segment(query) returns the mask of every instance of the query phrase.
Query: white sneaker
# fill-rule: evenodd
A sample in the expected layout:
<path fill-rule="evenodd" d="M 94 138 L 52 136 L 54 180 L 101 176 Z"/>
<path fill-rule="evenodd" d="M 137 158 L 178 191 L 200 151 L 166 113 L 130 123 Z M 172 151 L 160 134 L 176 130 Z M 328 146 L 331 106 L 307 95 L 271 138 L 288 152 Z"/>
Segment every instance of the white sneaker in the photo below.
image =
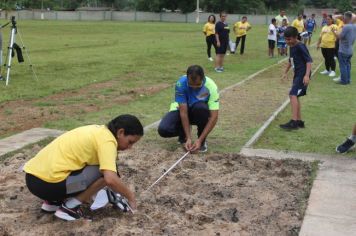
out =
<path fill-rule="evenodd" d="M 335 56 L 334 55 L 334 60 L 337 61 L 339 59 Z"/>
<path fill-rule="evenodd" d="M 324 75 L 328 75 L 330 72 L 327 70 L 323 70 L 325 71 L 320 72 L 320 74 Z"/>
<path fill-rule="evenodd" d="M 210 61 L 215 61 L 210 57 L 207 59 Z"/>
<path fill-rule="evenodd" d="M 337 76 L 336 75 L 335 71 L 331 71 L 329 74 L 330 78 L 331 77 Z"/>
<path fill-rule="evenodd" d="M 333 78 L 333 81 L 336 82 L 340 82 L 341 80 L 341 78 L 339 77 Z"/>

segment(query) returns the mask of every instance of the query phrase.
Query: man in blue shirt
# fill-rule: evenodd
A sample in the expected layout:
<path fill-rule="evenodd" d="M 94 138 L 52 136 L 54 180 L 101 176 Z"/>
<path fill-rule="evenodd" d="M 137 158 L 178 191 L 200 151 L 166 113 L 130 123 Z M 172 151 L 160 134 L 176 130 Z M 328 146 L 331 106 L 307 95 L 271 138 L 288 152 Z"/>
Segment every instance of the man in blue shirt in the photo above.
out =
<path fill-rule="evenodd" d="M 304 43 L 310 45 L 313 32 L 317 31 L 316 30 L 316 26 L 317 26 L 315 18 L 315 14 L 312 14 L 310 18 L 305 22 L 305 26 L 306 30 L 308 33 L 308 37 L 306 37 Z"/>
<path fill-rule="evenodd" d="M 298 30 L 294 27 L 289 27 L 285 30 L 284 35 L 286 42 L 290 48 L 290 55 L 289 62 L 285 71 L 284 79 L 287 79 L 287 74 L 290 68 L 293 68 L 294 72 L 294 76 L 292 86 L 289 94 L 292 111 L 292 119 L 288 122 L 279 126 L 283 129 L 292 130 L 305 127 L 304 123 L 301 116 L 301 104 L 299 100 L 299 97 L 306 95 L 307 87 L 309 83 L 311 74 L 311 69 L 312 59 L 306 46 L 298 40 Z"/>
<path fill-rule="evenodd" d="M 350 84 L 351 80 L 351 59 L 353 55 L 353 45 L 356 39 L 356 25 L 352 23 L 353 15 L 351 12 L 346 12 L 344 15 L 344 22 L 345 24 L 340 34 L 334 30 L 333 32 L 339 40 L 339 46 L 338 55 L 340 71 L 341 76 L 339 78 L 335 78 L 334 81 L 339 84 L 344 85 Z"/>
<path fill-rule="evenodd" d="M 185 149 L 192 152 L 198 151 L 203 152 L 207 152 L 207 144 L 205 140 L 217 123 L 219 106 L 219 96 L 218 89 L 214 81 L 205 75 L 202 67 L 197 65 L 192 65 L 187 70 L 187 74 L 181 77 L 177 82 L 175 88 L 175 101 L 170 105 L 170 110 L 162 119 L 158 128 L 158 132 L 161 137 L 179 137 L 179 142 L 184 145 Z M 198 131 L 198 138 L 193 144 L 192 141 L 190 125 L 197 125 Z"/>

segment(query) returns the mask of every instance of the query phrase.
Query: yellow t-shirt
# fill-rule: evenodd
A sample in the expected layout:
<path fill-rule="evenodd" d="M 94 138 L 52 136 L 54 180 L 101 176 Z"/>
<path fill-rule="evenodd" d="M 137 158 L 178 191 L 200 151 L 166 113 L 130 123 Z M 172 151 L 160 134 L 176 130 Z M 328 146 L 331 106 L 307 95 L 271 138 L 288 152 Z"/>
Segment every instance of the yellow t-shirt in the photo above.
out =
<path fill-rule="evenodd" d="M 203 32 L 207 34 L 205 35 L 208 36 L 215 34 L 215 24 L 208 22 L 204 25 L 203 30 Z"/>
<path fill-rule="evenodd" d="M 50 183 L 57 183 L 66 179 L 72 171 L 83 169 L 87 165 L 99 165 L 100 170 L 110 170 L 116 172 L 117 144 L 118 146 L 116 139 L 107 127 L 102 125 L 89 125 L 74 129 L 63 134 L 57 138 L 45 147 L 34 157 L 27 162 L 24 167 L 24 171 Z"/>
<path fill-rule="evenodd" d="M 320 36 L 321 38 L 321 42 L 320 47 L 323 48 L 335 48 L 336 37 L 332 31 L 333 30 L 337 30 L 337 26 L 333 24 L 329 26 L 327 25 L 326 25 L 322 28 Z"/>
<path fill-rule="evenodd" d="M 302 33 L 304 30 L 304 24 L 303 20 L 301 20 L 295 19 L 292 23 L 292 25 L 290 25 L 296 28 L 297 28 L 298 32 L 298 33 Z"/>
<path fill-rule="evenodd" d="M 243 23 L 240 21 L 238 22 L 236 22 L 234 26 L 236 36 L 239 37 L 240 37 L 247 34 L 247 29 L 251 27 L 251 25 L 247 22 Z"/>
<path fill-rule="evenodd" d="M 338 28 L 338 31 L 341 32 L 341 31 L 344 26 L 344 22 L 340 19 L 336 19 L 336 24 Z"/>

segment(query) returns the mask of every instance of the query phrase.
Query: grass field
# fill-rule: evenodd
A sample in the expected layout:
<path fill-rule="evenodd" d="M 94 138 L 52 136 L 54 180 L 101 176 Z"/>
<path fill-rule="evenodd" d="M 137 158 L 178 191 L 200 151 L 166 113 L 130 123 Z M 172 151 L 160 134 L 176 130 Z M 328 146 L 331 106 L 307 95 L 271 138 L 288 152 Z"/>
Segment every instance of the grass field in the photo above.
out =
<path fill-rule="evenodd" d="M 173 84 L 190 64 L 201 64 L 205 69 L 206 75 L 214 79 L 220 89 L 236 83 L 257 71 L 275 63 L 282 58 L 267 58 L 266 26 L 254 26 L 248 36 L 245 56 L 233 55 L 226 57 L 226 72 L 217 74 L 213 70 L 213 64 L 207 60 L 205 40 L 201 31 L 202 25 L 196 24 L 137 22 L 133 23 L 111 22 L 18 21 L 18 26 L 23 40 L 29 52 L 39 78 L 37 82 L 33 79 L 28 65 L 19 65 L 15 60 L 12 68 L 10 86 L 1 88 L 0 98 L 1 112 L 4 117 L 10 119 L 14 111 L 6 108 L 6 101 L 26 100 L 32 106 L 41 110 L 47 109 L 48 113 L 41 112 L 42 116 L 58 115 L 56 118 L 50 119 L 43 125 L 47 127 L 67 130 L 84 124 L 97 123 L 104 123 L 114 116 L 121 113 L 134 113 L 147 125 L 161 118 L 168 108 L 173 95 Z M 307 122 L 308 128 L 301 132 L 289 133 L 281 132 L 274 123 L 257 146 L 274 149 L 284 149 L 325 153 L 331 153 L 331 148 L 326 151 L 325 146 L 340 142 L 348 134 L 353 122 L 355 101 L 351 95 L 355 93 L 354 85 L 343 88 L 336 87 L 329 79 L 317 76 L 310 89 L 309 94 L 303 101 L 303 114 Z M 237 97 L 232 92 L 227 96 L 235 105 L 241 101 L 245 103 L 229 107 L 230 111 L 221 112 L 218 125 L 211 136 L 212 144 L 210 151 L 225 152 L 238 152 L 243 144 L 248 140 L 264 121 L 266 116 L 274 111 L 281 98 L 285 99 L 289 84 L 280 84 L 279 79 L 283 68 L 276 66 L 258 77 L 259 84 L 252 82 L 247 84 L 243 91 L 236 91 L 242 99 L 232 100 Z M 271 95 L 276 97 L 274 105 L 265 107 L 264 101 L 269 98 L 264 91 L 272 87 L 279 88 Z M 288 120 L 289 110 L 286 110 L 276 122 Z M 320 60 L 320 52 L 311 50 L 317 64 Z M 3 29 L 4 45 L 7 45 L 8 29 Z M 159 140 L 153 132 L 146 137 L 155 141 Z M 64 109 L 77 109 L 76 113 L 66 114 Z M 256 111 L 245 117 L 240 115 L 248 113 L 251 106 Z M 264 116 L 259 117 L 259 108 L 268 108 L 263 111 Z M 85 109 L 96 105 L 99 109 Z M 57 94 L 65 93 L 59 100 Z M 343 105 L 346 97 L 349 105 Z M 144 91 L 148 87 L 155 91 Z M 248 102 L 243 100 L 244 96 L 249 98 Z M 3 132 L 0 136 L 4 136 L 9 133 Z M 322 141 L 324 145 L 315 145 Z"/>

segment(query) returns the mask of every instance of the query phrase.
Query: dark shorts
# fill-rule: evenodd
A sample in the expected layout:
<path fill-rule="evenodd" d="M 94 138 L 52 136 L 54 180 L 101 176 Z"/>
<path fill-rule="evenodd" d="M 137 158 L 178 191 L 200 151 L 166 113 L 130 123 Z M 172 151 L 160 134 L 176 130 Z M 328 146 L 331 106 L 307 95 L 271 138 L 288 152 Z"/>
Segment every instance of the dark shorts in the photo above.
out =
<path fill-rule="evenodd" d="M 268 45 L 269 49 L 274 49 L 275 47 L 275 41 L 273 40 L 268 40 Z"/>
<path fill-rule="evenodd" d="M 220 41 L 220 47 L 216 47 L 216 54 L 225 54 L 227 50 L 228 46 L 228 41 L 224 42 L 226 41 Z"/>
<path fill-rule="evenodd" d="M 90 185 L 102 176 L 98 166 L 87 166 L 80 170 L 72 172 L 66 179 L 60 182 L 56 183 L 50 183 L 43 180 L 33 175 L 26 173 L 26 184 L 30 192 L 41 199 L 51 201 L 62 201 L 69 197 L 75 196 L 87 189 Z"/>
<path fill-rule="evenodd" d="M 307 91 L 307 85 L 306 87 L 303 83 L 303 77 L 297 77 L 293 79 L 293 82 L 292 87 L 289 93 L 289 95 L 293 96 L 302 97 L 300 96 L 305 96 Z"/>

